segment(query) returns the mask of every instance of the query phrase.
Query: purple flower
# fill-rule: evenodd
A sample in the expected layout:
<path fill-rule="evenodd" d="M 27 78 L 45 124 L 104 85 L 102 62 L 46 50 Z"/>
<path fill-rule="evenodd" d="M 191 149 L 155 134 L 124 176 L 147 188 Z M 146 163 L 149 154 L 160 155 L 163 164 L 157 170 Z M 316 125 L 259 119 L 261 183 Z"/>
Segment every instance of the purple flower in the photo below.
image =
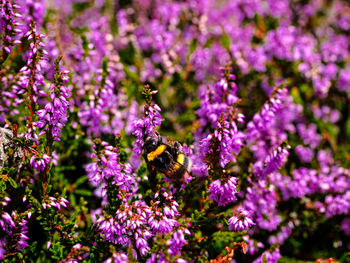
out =
<path fill-rule="evenodd" d="M 100 87 L 90 91 L 91 95 L 88 101 L 84 101 L 80 107 L 80 110 L 78 114 L 82 124 L 87 127 L 87 131 L 89 135 L 98 136 L 103 133 L 116 134 L 121 131 L 124 125 L 123 121 L 123 117 L 128 118 L 128 113 L 129 109 L 127 109 L 123 112 L 118 108 L 125 105 L 123 99 L 125 95 L 120 89 L 116 95 L 116 87 L 110 76 L 106 77 L 106 81 L 103 81 L 103 75 L 106 73 L 100 72 L 95 81 L 99 83 Z"/>
<path fill-rule="evenodd" d="M 148 207 L 141 202 L 135 202 L 130 205 L 129 206 L 126 202 L 124 206 L 117 210 L 116 217 L 108 219 L 100 218 L 98 222 L 98 226 L 105 239 L 113 243 L 118 244 L 125 246 L 129 246 L 133 245 L 132 240 L 135 240 L 135 248 L 138 249 L 141 255 L 142 256 L 148 253 L 150 249 L 149 245 L 147 241 L 152 235 L 150 231 L 146 227 L 147 217 L 150 212 Z"/>
<path fill-rule="evenodd" d="M 235 177 L 231 177 L 227 179 L 219 179 L 212 182 L 209 187 L 210 199 L 211 199 L 216 202 L 220 206 L 224 206 L 236 200 L 237 186 L 237 178 Z"/>
<path fill-rule="evenodd" d="M 302 145 L 298 145 L 295 149 L 295 152 L 298 156 L 301 161 L 306 163 L 310 163 L 312 160 L 314 154 L 312 149 L 311 149 L 307 147 L 303 147 Z"/>
<path fill-rule="evenodd" d="M 257 161 L 253 166 L 254 173 L 256 176 L 263 177 L 277 171 L 286 161 L 289 154 L 288 149 L 291 147 L 288 145 L 286 146 L 280 146 L 276 149 L 262 161 Z"/>
<path fill-rule="evenodd" d="M 254 255 L 260 248 L 264 248 L 264 245 L 260 242 L 258 242 L 254 240 L 248 235 L 244 235 L 243 237 L 242 235 L 243 240 L 247 243 L 247 251 L 250 255 Z"/>
<path fill-rule="evenodd" d="M 43 209 L 46 209 L 48 207 L 55 207 L 60 210 L 61 208 L 61 206 L 66 207 L 69 202 L 65 198 L 61 197 L 57 200 L 56 198 L 50 196 L 42 203 L 43 207 Z"/>
<path fill-rule="evenodd" d="M 346 218 L 342 221 L 340 228 L 344 231 L 344 233 L 349 236 L 350 236 L 350 218 L 348 217 Z"/>
<path fill-rule="evenodd" d="M 38 26 L 42 24 L 45 13 L 45 4 L 44 6 L 45 1 L 43 0 L 38 0 L 34 1 L 30 0 L 20 0 L 22 8 L 23 20 L 25 21 L 23 21 L 25 25 L 29 25 L 33 19 Z"/>
<path fill-rule="evenodd" d="M 237 102 L 238 98 L 236 94 L 237 88 L 236 84 L 234 82 L 235 76 L 231 74 L 226 78 L 220 78 L 216 84 L 208 88 L 204 86 L 200 88 L 200 94 L 201 104 L 200 108 L 196 112 L 200 118 L 201 127 L 197 134 L 198 135 L 205 133 L 205 128 L 208 124 L 212 128 L 217 128 L 220 119 L 221 113 L 228 113 L 233 111 L 233 105 Z M 240 114 L 238 120 L 243 121 L 244 116 Z M 237 129 L 233 123 L 233 129 Z"/>
<path fill-rule="evenodd" d="M 26 235 L 28 231 L 28 227 L 26 226 L 27 222 L 28 221 L 24 220 L 23 221 L 19 223 L 20 229 L 20 235 L 19 233 L 20 239 L 17 244 L 17 249 L 21 251 L 23 251 L 24 248 L 28 246 L 27 240 L 29 239 Z"/>
<path fill-rule="evenodd" d="M 178 230 L 174 232 L 171 238 L 167 241 L 167 245 L 169 246 L 168 252 L 173 256 L 175 255 L 179 255 L 179 253 L 184 245 L 188 243 L 185 238 L 185 235 L 191 235 L 190 231 L 188 229 L 184 228 L 179 228 Z"/>
<path fill-rule="evenodd" d="M 15 9 L 20 9 L 19 5 L 12 5 L 10 0 L 1 0 L 0 5 L 0 19 L 1 17 L 0 31 L 2 34 L 2 56 L 0 60 L 2 64 L 11 52 L 11 47 L 21 43 L 19 39 L 19 34 L 23 31 L 19 28 L 19 24 L 16 20 L 22 16 L 18 13 L 16 13 Z"/>
<path fill-rule="evenodd" d="M 282 227 L 278 234 L 274 236 L 270 236 L 268 240 L 268 243 L 271 245 L 277 243 L 279 243 L 280 245 L 284 245 L 283 244 L 288 237 L 289 237 L 292 232 L 293 227 L 294 229 L 294 224 L 291 222 L 290 221 L 287 225 Z"/>
<path fill-rule="evenodd" d="M 348 65 L 348 67 L 340 71 L 339 78 L 337 84 L 337 88 L 342 91 L 349 92 L 350 90 L 350 68 Z"/>
<path fill-rule="evenodd" d="M 201 140 L 200 145 L 200 151 L 199 155 L 201 156 L 202 160 L 204 160 L 210 155 L 216 156 L 219 155 L 219 164 L 223 169 L 230 161 L 235 162 L 236 160 L 236 156 L 240 151 L 240 149 L 243 144 L 244 133 L 238 131 L 237 125 L 233 122 L 222 121 L 217 124 L 217 128 L 214 132 L 214 135 L 210 134 L 205 138 Z M 213 149 L 212 143 L 217 143 L 218 147 L 217 149 Z"/>
<path fill-rule="evenodd" d="M 40 136 L 49 131 L 51 131 L 51 135 L 54 140 L 60 141 L 61 130 L 67 121 L 68 120 L 67 113 L 69 104 L 67 100 L 69 95 L 68 90 L 63 84 L 64 82 L 68 81 L 68 71 L 63 71 L 59 73 L 59 76 L 56 76 L 56 82 L 61 84 L 57 85 L 59 86 L 52 85 L 51 88 L 52 93 L 49 97 L 51 98 L 51 102 L 48 102 L 44 107 L 44 109 L 39 110 L 36 112 L 40 120 L 36 122 L 37 128 L 41 129 Z"/>
<path fill-rule="evenodd" d="M 240 149 L 243 144 L 243 140 L 244 136 L 242 132 L 239 132 L 237 127 L 234 122 L 228 123 L 230 122 L 224 122 L 223 124 L 219 123 L 218 124 L 217 128 L 214 133 L 214 137 L 220 142 L 220 159 L 219 163 L 222 168 L 225 168 L 226 164 L 227 164 L 231 161 L 236 162 L 235 156 L 240 152 Z"/>
<path fill-rule="evenodd" d="M 1 217 L 3 218 L 1 219 L 0 220 L 0 224 L 3 230 L 6 231 L 6 227 L 7 225 L 10 230 L 15 227 L 15 224 L 12 217 L 6 212 L 4 212 Z"/>
<path fill-rule="evenodd" d="M 277 263 L 278 261 L 282 256 L 281 256 L 279 248 L 276 248 L 273 252 L 269 251 L 270 250 L 264 252 L 259 258 L 252 262 L 255 263 L 261 263 L 265 262 L 272 263 Z"/>
<path fill-rule="evenodd" d="M 287 90 L 284 88 L 276 91 L 271 95 L 269 101 L 264 104 L 259 112 L 254 115 L 252 120 L 247 124 L 246 141 L 250 149 L 254 154 L 255 158 L 262 162 L 269 154 L 282 144 L 283 141 L 288 139 L 286 131 L 294 133 L 295 129 L 293 122 L 299 119 L 302 111 L 302 107 L 293 103 L 293 99 L 288 95 Z"/>
<path fill-rule="evenodd" d="M 152 233 L 156 234 L 161 233 L 166 234 L 173 230 L 174 227 L 178 225 L 178 222 L 174 218 L 179 215 L 177 208 L 179 206 L 177 202 L 173 200 L 173 196 L 165 192 L 162 194 L 165 199 L 165 202 L 155 201 L 155 205 L 152 210 L 154 212 L 148 217 L 147 223 L 152 231 Z M 159 195 L 157 192 L 154 199 L 156 200 Z"/>
<path fill-rule="evenodd" d="M 48 155 L 44 154 L 41 156 L 37 155 L 33 155 L 30 160 L 30 165 L 35 169 L 38 171 L 44 171 L 47 166 L 51 161 L 51 159 Z"/>
<path fill-rule="evenodd" d="M 277 213 L 276 207 L 277 203 L 275 190 L 274 186 L 267 183 L 266 179 L 262 179 L 257 182 L 254 182 L 251 187 L 250 185 L 247 189 L 246 199 L 244 201 L 242 207 L 244 210 L 249 211 L 250 215 L 255 218 L 255 222 L 258 227 L 271 231 L 277 228 L 281 221 L 281 217 Z"/>
<path fill-rule="evenodd" d="M 330 107 L 326 105 L 321 107 L 321 108 L 316 105 L 314 105 L 311 107 L 314 114 L 317 118 L 321 119 L 326 122 L 336 123 L 340 119 L 341 115 L 339 111 L 335 109 L 331 109 Z"/>
<path fill-rule="evenodd" d="M 133 126 L 133 130 L 132 134 L 136 136 L 137 138 L 133 146 L 133 151 L 138 157 L 142 152 L 143 145 L 144 143 L 144 139 L 149 135 L 151 135 L 155 133 L 155 131 L 156 127 L 160 125 L 162 120 L 160 114 L 161 110 L 159 106 L 155 104 L 150 104 L 152 105 L 146 105 L 144 110 L 145 118 L 134 121 Z"/>
<path fill-rule="evenodd" d="M 193 174 L 199 177 L 203 177 L 208 176 L 208 169 L 209 169 L 208 165 L 205 160 L 207 152 L 209 148 L 209 143 L 210 142 L 205 139 L 204 139 L 199 143 L 195 143 L 194 146 L 194 154 L 190 156 L 192 162 L 192 166 L 191 170 Z"/>
<path fill-rule="evenodd" d="M 117 251 L 119 252 L 114 252 L 112 255 L 112 257 L 109 257 L 106 261 L 105 259 L 104 263 L 121 263 L 128 262 L 129 260 L 127 254 L 126 254 L 122 251 Z"/>
<path fill-rule="evenodd" d="M 232 231 L 232 230 L 237 231 L 241 231 L 246 230 L 253 225 L 255 225 L 255 224 L 249 216 L 247 211 L 243 210 L 238 211 L 238 215 L 232 217 L 228 220 L 229 226 L 229 230 Z"/>
<path fill-rule="evenodd" d="M 316 126 L 315 124 L 311 124 L 307 126 L 304 124 L 301 123 L 297 125 L 298 132 L 300 136 L 303 140 L 305 145 L 310 145 L 310 147 L 314 149 L 315 148 L 318 146 L 321 140 L 321 136 L 317 133 Z"/>
<path fill-rule="evenodd" d="M 5 253 L 6 255 L 6 251 L 5 249 L 7 242 L 5 238 L 1 238 L 3 239 L 0 239 L 0 260 L 3 260 L 4 258 Z"/>
<path fill-rule="evenodd" d="M 91 183 L 96 186 L 99 185 L 107 185 L 110 178 L 114 184 L 121 190 L 128 192 L 134 189 L 135 192 L 137 189 L 134 184 L 135 176 L 136 176 L 133 172 L 131 165 L 127 163 L 122 165 L 119 161 L 120 154 L 116 148 L 109 145 L 105 142 L 101 142 L 102 149 L 98 152 L 95 151 L 91 156 L 95 161 L 89 164 L 85 167 L 88 177 Z M 96 149 L 97 145 L 93 145 L 94 149 Z"/>
<path fill-rule="evenodd" d="M 342 214 L 347 215 L 350 213 L 350 190 L 349 190 L 342 195 L 332 196 L 330 195 L 326 196 L 325 200 L 325 204 L 326 208 L 325 214 L 327 218 Z"/>

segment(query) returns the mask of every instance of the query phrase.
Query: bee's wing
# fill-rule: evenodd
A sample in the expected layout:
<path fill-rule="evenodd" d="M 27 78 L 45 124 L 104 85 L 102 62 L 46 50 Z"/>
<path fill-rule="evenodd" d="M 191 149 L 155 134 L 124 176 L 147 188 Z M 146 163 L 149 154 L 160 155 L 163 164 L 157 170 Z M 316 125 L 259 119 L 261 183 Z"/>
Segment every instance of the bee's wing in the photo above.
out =
<path fill-rule="evenodd" d="M 160 173 L 165 173 L 174 165 L 175 161 L 172 155 L 167 150 L 163 152 L 162 155 L 157 157 L 155 161 L 157 164 L 156 166 Z"/>

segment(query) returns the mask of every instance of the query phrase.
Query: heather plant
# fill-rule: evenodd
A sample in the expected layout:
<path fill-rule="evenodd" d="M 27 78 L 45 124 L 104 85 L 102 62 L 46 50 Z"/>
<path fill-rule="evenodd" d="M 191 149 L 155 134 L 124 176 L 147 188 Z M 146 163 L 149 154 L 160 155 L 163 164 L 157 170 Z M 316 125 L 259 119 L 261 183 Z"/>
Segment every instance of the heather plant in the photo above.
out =
<path fill-rule="evenodd" d="M 27 0 L 0 0 L 0 260 L 4 262 L 312 262 L 350 262 L 350 172 L 349 168 L 350 100 L 350 6 L 348 1 L 295 1 L 289 0 L 239 1 L 191 0 L 187 1 Z M 159 136 L 167 147 L 176 147 L 190 160 L 183 178 L 175 178 L 170 171 L 165 176 L 147 157 L 145 143 L 147 138 Z"/>

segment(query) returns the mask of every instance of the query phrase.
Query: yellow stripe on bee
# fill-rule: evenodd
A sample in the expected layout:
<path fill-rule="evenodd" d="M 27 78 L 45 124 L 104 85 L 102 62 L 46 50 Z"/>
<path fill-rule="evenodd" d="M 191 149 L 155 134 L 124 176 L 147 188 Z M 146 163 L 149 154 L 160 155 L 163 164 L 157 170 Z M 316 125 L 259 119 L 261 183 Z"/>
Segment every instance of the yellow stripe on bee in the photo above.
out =
<path fill-rule="evenodd" d="M 153 161 L 155 159 L 165 151 L 166 147 L 163 143 L 162 145 L 158 146 L 154 151 L 149 153 L 148 155 L 147 153 L 147 160 L 149 161 Z"/>
<path fill-rule="evenodd" d="M 185 158 L 186 157 L 182 154 L 178 154 L 177 158 L 177 162 L 182 165 L 183 165 Z"/>
<path fill-rule="evenodd" d="M 184 163 L 185 157 L 183 154 L 179 154 L 177 157 L 177 162 L 173 165 L 172 169 L 175 171 L 176 171 L 181 168 L 181 167 Z"/>

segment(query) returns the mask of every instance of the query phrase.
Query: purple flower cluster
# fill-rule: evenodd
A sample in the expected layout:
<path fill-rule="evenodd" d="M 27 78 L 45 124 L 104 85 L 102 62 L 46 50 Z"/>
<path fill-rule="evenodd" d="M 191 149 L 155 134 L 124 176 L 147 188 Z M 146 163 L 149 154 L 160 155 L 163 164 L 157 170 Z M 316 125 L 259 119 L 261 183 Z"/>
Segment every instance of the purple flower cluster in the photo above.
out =
<path fill-rule="evenodd" d="M 208 192 L 211 194 L 208 196 L 220 206 L 224 206 L 236 200 L 237 188 L 237 178 L 235 177 L 229 177 L 231 178 L 223 179 L 219 179 L 214 181 L 210 184 Z"/>
<path fill-rule="evenodd" d="M 238 98 L 236 93 L 237 89 L 237 85 L 233 82 L 235 79 L 235 75 L 229 74 L 226 78 L 224 77 L 221 78 L 211 87 L 202 86 L 200 89 L 200 93 L 201 105 L 197 112 L 201 126 L 201 130 L 198 131 L 198 134 L 205 132 L 204 128 L 205 128 L 209 125 L 210 128 L 216 128 L 218 124 L 222 113 L 227 113 L 232 112 L 235 103 L 237 102 Z M 239 116 L 239 120 L 243 120 L 244 116 L 240 114 Z"/>
<path fill-rule="evenodd" d="M 21 18 L 22 16 L 21 14 L 16 12 L 15 10 L 20 8 L 20 6 L 16 4 L 12 4 L 10 0 L 1 0 L 0 5 L 0 31 L 2 34 L 2 56 L 0 62 L 0 66 L 11 52 L 11 47 L 19 44 L 22 42 L 18 38 L 19 34 L 23 31 L 20 28 L 20 24 L 16 20 L 16 18 Z"/>
<path fill-rule="evenodd" d="M 166 234 L 172 231 L 178 224 L 177 220 L 174 219 L 178 214 L 177 208 L 178 206 L 177 202 L 172 199 L 174 197 L 164 192 L 161 197 L 166 199 L 163 201 L 156 201 L 149 206 L 144 201 L 136 201 L 130 204 L 124 202 L 116 212 L 115 217 L 105 218 L 100 218 L 97 223 L 99 228 L 105 239 L 113 243 L 128 247 L 133 246 L 142 257 L 149 252 L 150 248 L 148 240 L 158 234 Z M 185 242 L 178 235 L 170 243 L 173 248 L 182 246 Z M 159 197 L 158 193 L 155 194 L 155 200 Z"/>
<path fill-rule="evenodd" d="M 29 45 L 30 49 L 27 54 L 26 66 L 22 67 L 20 71 L 22 75 L 19 82 L 21 89 L 16 94 L 22 94 L 26 92 L 34 102 L 37 102 L 40 96 L 48 96 L 41 88 L 45 86 L 44 77 L 42 74 L 41 69 L 46 63 L 42 56 L 47 54 L 46 50 L 44 49 L 45 45 L 43 40 L 46 36 L 38 32 L 37 27 L 33 26 L 24 36 L 30 43 Z"/>
<path fill-rule="evenodd" d="M 111 257 L 104 261 L 104 263 L 119 263 L 128 262 L 128 257 L 124 252 L 120 251 L 113 253 L 112 257 Z"/>
<path fill-rule="evenodd" d="M 247 251 L 250 255 L 254 255 L 260 248 L 264 248 L 264 244 L 261 243 L 254 240 L 248 235 L 245 235 L 241 238 L 246 242 L 247 246 Z"/>
<path fill-rule="evenodd" d="M 293 177 L 283 176 L 278 173 L 271 174 L 270 179 L 274 181 L 276 185 L 282 193 L 283 200 L 287 200 L 290 198 L 302 198 L 306 196 L 310 196 L 316 193 L 345 193 L 349 188 L 347 182 L 350 178 L 350 174 L 349 169 L 346 169 L 333 164 L 322 167 L 323 171 L 318 172 L 317 170 L 302 167 L 293 171 Z"/>
<path fill-rule="evenodd" d="M 229 230 L 240 231 L 247 230 L 247 229 L 255 224 L 249 216 L 247 211 L 243 210 L 240 210 L 237 215 L 236 215 L 232 217 L 228 220 L 229 226 Z"/>
<path fill-rule="evenodd" d="M 155 201 L 153 206 L 154 214 L 149 217 L 148 220 L 148 224 L 154 234 L 160 233 L 164 233 L 165 234 L 170 232 L 176 225 L 177 227 L 177 221 L 172 218 L 174 218 L 179 215 L 177 208 L 179 206 L 177 202 L 173 200 L 173 196 L 169 195 L 165 192 L 164 191 L 163 196 L 164 197 L 165 197 L 167 202 L 162 204 L 159 200 Z M 156 200 L 159 195 L 160 194 L 156 193 L 155 198 Z"/>
<path fill-rule="evenodd" d="M 93 145 L 94 153 L 92 153 L 90 157 L 94 160 L 92 163 L 86 165 L 85 169 L 86 169 L 89 180 L 94 186 L 100 186 L 104 189 L 108 184 L 109 181 L 118 187 L 120 191 L 124 191 L 128 192 L 132 191 L 136 191 L 137 188 L 135 184 L 135 176 L 129 163 L 121 164 L 119 160 L 120 153 L 119 153 L 117 148 L 111 146 L 106 142 L 101 142 L 102 149 L 98 150 L 96 144 Z M 103 196 L 105 197 L 106 192 L 103 190 Z M 123 198 L 121 194 L 118 198 Z"/>
<path fill-rule="evenodd" d="M 58 199 L 54 197 L 49 196 L 49 197 L 45 198 L 47 199 L 43 201 L 42 206 L 43 204 L 43 209 L 46 209 L 48 207 L 55 207 L 59 210 L 61 209 L 61 205 L 63 207 L 67 207 L 67 205 L 69 202 L 69 201 L 62 197 L 61 197 Z"/>
<path fill-rule="evenodd" d="M 145 117 L 142 119 L 135 120 L 133 124 L 133 130 L 132 134 L 136 136 L 137 139 L 134 143 L 133 151 L 138 157 L 141 154 L 145 138 L 149 135 L 151 135 L 155 133 L 156 129 L 156 127 L 160 125 L 162 119 L 160 114 L 161 110 L 159 106 L 156 104 L 147 104 L 144 108 L 144 113 Z"/>
<path fill-rule="evenodd" d="M 18 89 L 18 85 L 17 80 L 20 78 L 11 74 L 5 76 L 2 79 L 2 83 L 3 87 L 1 91 L 0 92 L 0 122 L 3 123 L 5 122 L 6 116 L 15 116 L 19 114 L 20 113 L 18 109 L 19 105 L 25 100 L 17 95 Z"/>
<path fill-rule="evenodd" d="M 238 100 L 237 93 L 237 87 L 234 82 L 235 76 L 230 73 L 231 68 L 224 68 L 222 71 L 222 76 L 215 85 L 209 88 L 202 86 L 200 90 L 201 105 L 197 112 L 201 126 L 194 138 L 198 141 L 195 143 L 196 149 L 192 158 L 193 164 L 192 172 L 199 176 L 208 176 L 208 166 L 217 163 L 223 168 L 231 162 L 236 162 L 236 157 L 239 153 L 243 145 L 245 136 L 243 132 L 239 131 L 236 122 L 244 123 L 244 115 L 238 112 L 235 105 Z"/>
<path fill-rule="evenodd" d="M 309 145 L 312 149 L 316 148 L 319 144 L 321 140 L 321 136 L 317 133 L 316 125 L 314 124 L 306 125 L 302 123 L 301 123 L 297 125 L 297 129 L 299 134 L 303 141 L 305 145 Z"/>
<path fill-rule="evenodd" d="M 252 262 L 257 263 L 261 263 L 266 262 L 277 263 L 278 261 L 282 256 L 281 256 L 279 248 L 276 248 L 276 249 L 271 252 L 272 251 L 265 251 L 259 258 Z"/>
<path fill-rule="evenodd" d="M 45 12 L 45 4 L 46 0 L 34 0 L 36 1 L 30 0 L 18 0 L 18 4 L 20 4 L 22 8 L 23 20 L 23 24 L 28 25 L 33 21 L 39 26 L 42 24 L 44 18 Z"/>
<path fill-rule="evenodd" d="M 15 240 L 15 249 L 21 251 L 23 251 L 24 248 L 28 246 L 27 240 L 29 239 L 27 235 L 28 231 L 27 223 L 28 223 L 26 219 L 19 219 L 15 212 L 12 212 L 11 215 L 6 212 L 3 212 L 1 216 L 0 223 L 0 225 L 2 229 L 6 234 L 7 235 L 7 239 L 11 239 Z M 0 243 L 0 259 L 3 259 L 4 255 L 5 254 L 6 254 L 5 246 L 4 246 L 6 243 L 6 239 L 2 239 Z"/>
<path fill-rule="evenodd" d="M 242 132 L 239 132 L 235 122 L 226 122 L 222 123 L 218 123 L 217 128 L 214 132 L 214 136 L 220 143 L 220 159 L 219 164 L 223 169 L 230 161 L 237 162 L 235 157 L 240 151 L 241 147 L 243 144 L 243 140 L 244 136 Z"/>
<path fill-rule="evenodd" d="M 185 238 L 185 235 L 191 235 L 190 231 L 188 229 L 184 228 L 179 228 L 173 233 L 171 238 L 167 241 L 167 245 L 169 246 L 168 252 L 173 256 L 175 255 L 179 255 L 179 253 L 184 245 L 188 243 Z"/>
<path fill-rule="evenodd" d="M 136 202 L 131 205 L 126 204 L 117 211 L 115 218 L 105 219 L 101 218 L 98 222 L 99 228 L 103 235 L 105 239 L 113 243 L 128 247 L 135 245 L 135 247 L 139 252 L 141 256 L 142 256 L 149 252 L 150 248 L 147 241 L 152 235 L 150 231 L 144 226 L 147 221 L 147 216 L 152 213 L 148 210 L 146 205 L 140 202 Z"/>
<path fill-rule="evenodd" d="M 338 110 L 330 108 L 329 106 L 325 105 L 321 107 L 317 106 L 318 105 L 313 105 L 311 108 L 311 109 L 316 117 L 326 122 L 337 123 L 341 116 L 341 114 Z"/>
<path fill-rule="evenodd" d="M 81 104 L 80 108 L 81 108 L 78 114 L 82 124 L 87 127 L 88 134 L 92 135 L 97 136 L 103 133 L 108 133 L 115 134 L 122 129 L 124 124 L 122 120 L 124 118 L 126 119 L 129 113 L 128 111 L 120 112 L 119 107 L 122 106 L 126 106 L 122 103 L 122 99 L 124 95 L 121 90 L 116 91 L 116 86 L 111 80 L 110 76 L 103 80 L 103 73 L 100 73 L 96 78 L 96 82 L 100 82 L 100 88 L 93 90 L 93 94 L 89 96 L 90 100 L 89 102 L 85 101 Z M 108 120 L 112 117 L 109 116 L 113 116 L 112 120 Z"/>
<path fill-rule="evenodd" d="M 298 156 L 301 161 L 305 163 L 310 163 L 312 161 L 314 154 L 313 150 L 307 147 L 303 147 L 302 145 L 298 145 L 295 149 L 295 152 Z"/>
<path fill-rule="evenodd" d="M 0 219 L 0 224 L 4 232 L 5 231 L 10 231 L 14 226 L 15 228 L 15 224 L 12 217 L 6 212 L 4 212 L 1 216 L 2 219 Z M 7 229 L 6 227 L 7 225 Z"/>
<path fill-rule="evenodd" d="M 260 180 L 251 187 L 247 187 L 247 194 L 246 198 L 243 203 L 243 209 L 249 212 L 250 216 L 255 218 L 254 222 L 255 222 L 258 227 L 271 231 L 276 229 L 281 222 L 281 218 L 276 208 L 276 204 L 277 204 L 275 188 L 273 185 L 269 185 L 266 180 Z"/>
<path fill-rule="evenodd" d="M 343 215 L 341 214 L 348 215 L 350 212 L 350 189 L 343 194 L 334 196 L 330 195 L 326 196 L 324 203 L 325 204 L 316 203 L 315 206 L 319 211 L 325 213 L 325 216 L 328 218 L 332 217 L 336 215 Z"/>
<path fill-rule="evenodd" d="M 280 245 L 284 245 L 283 244 L 288 237 L 289 237 L 292 232 L 293 227 L 294 229 L 294 224 L 290 221 L 288 224 L 282 227 L 281 228 L 277 235 L 269 237 L 268 242 L 271 245 L 277 243 L 279 243 Z"/>
<path fill-rule="evenodd" d="M 246 139 L 251 151 L 253 151 L 255 156 L 258 160 L 262 160 L 268 156 L 272 150 L 281 144 L 283 140 L 287 140 L 287 136 L 285 130 L 289 124 L 284 125 L 279 121 L 287 117 L 283 111 L 287 106 L 283 105 L 288 99 L 288 95 L 287 90 L 283 88 L 284 89 L 278 89 L 271 97 L 268 102 L 263 105 L 259 113 L 255 114 L 250 122 L 248 122 L 247 127 Z M 289 122 L 293 122 L 293 118 L 287 118 Z"/>
<path fill-rule="evenodd" d="M 33 120 L 34 116 L 35 107 L 38 102 L 38 99 L 42 96 L 47 96 L 47 94 L 42 90 L 45 85 L 44 77 L 41 70 L 45 63 L 43 56 L 48 53 L 44 49 L 44 44 L 42 41 L 45 35 L 38 33 L 37 29 L 34 25 L 24 36 L 30 43 L 30 51 L 28 51 L 27 56 L 26 66 L 22 67 L 20 71 L 22 74 L 19 80 L 19 86 L 17 94 L 21 95 L 25 93 L 29 99 L 28 106 L 30 113 L 28 117 L 27 125 L 28 129 L 25 135 L 26 139 L 34 139 L 34 141 L 38 142 L 38 136 L 36 132 L 36 127 Z"/>
<path fill-rule="evenodd" d="M 40 171 L 44 171 L 47 166 L 51 161 L 51 157 L 46 154 L 41 155 L 43 156 L 37 155 L 33 155 L 30 160 L 30 164 L 35 170 Z"/>
<path fill-rule="evenodd" d="M 28 231 L 27 222 L 28 221 L 23 219 L 18 225 L 19 225 L 19 236 L 20 238 L 17 244 L 17 248 L 19 251 L 23 251 L 24 248 L 28 246 L 27 240 L 29 239 L 26 235 Z"/>
<path fill-rule="evenodd" d="M 264 177 L 280 169 L 283 164 L 287 161 L 287 158 L 289 154 L 288 149 L 291 147 L 289 145 L 285 146 L 280 146 L 278 147 L 262 161 L 260 160 L 253 164 L 254 175 L 260 177 Z"/>
<path fill-rule="evenodd" d="M 238 131 L 238 129 L 235 122 L 230 122 L 232 123 L 226 121 L 217 123 L 217 128 L 214 132 L 214 135 L 210 134 L 204 139 L 200 141 L 201 155 L 204 160 L 207 156 L 219 154 L 219 164 L 223 169 L 230 162 L 236 162 L 236 156 L 240 151 L 241 147 L 243 143 L 244 136 L 242 132 Z"/>
<path fill-rule="evenodd" d="M 68 103 L 67 99 L 69 96 L 67 87 L 60 85 L 56 87 L 52 84 L 50 97 L 51 101 L 46 104 L 43 109 L 39 110 L 36 112 L 39 118 L 35 125 L 41 130 L 38 136 L 42 136 L 44 133 L 51 132 L 50 136 L 56 141 L 60 141 L 60 137 L 61 131 L 68 119 L 67 117 Z M 58 82 L 64 83 L 64 82 L 68 81 L 68 71 L 64 71 L 59 74 L 61 75 L 56 77 Z"/>

